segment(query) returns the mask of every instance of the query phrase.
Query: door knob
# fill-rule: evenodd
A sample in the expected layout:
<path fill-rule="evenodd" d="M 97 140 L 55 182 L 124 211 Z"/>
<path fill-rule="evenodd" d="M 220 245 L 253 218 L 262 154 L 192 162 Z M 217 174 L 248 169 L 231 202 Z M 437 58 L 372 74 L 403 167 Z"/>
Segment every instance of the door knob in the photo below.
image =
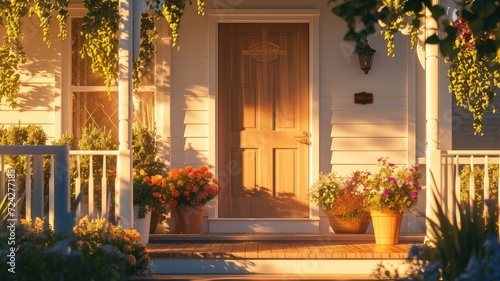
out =
<path fill-rule="evenodd" d="M 303 144 L 310 145 L 309 137 L 309 133 L 308 132 L 303 130 L 303 131 L 300 132 L 300 136 L 294 136 L 295 140 Z"/>

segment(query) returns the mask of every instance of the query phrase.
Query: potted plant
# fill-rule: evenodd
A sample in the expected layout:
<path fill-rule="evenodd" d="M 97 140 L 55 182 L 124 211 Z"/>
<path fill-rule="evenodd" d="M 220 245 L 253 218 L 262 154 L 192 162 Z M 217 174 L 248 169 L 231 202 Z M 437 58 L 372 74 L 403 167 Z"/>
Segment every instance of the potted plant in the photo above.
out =
<path fill-rule="evenodd" d="M 418 171 L 418 166 L 409 166 L 399 167 L 392 163 L 388 162 L 388 157 L 383 157 L 378 159 L 378 172 L 374 173 L 368 173 L 362 182 L 364 203 L 370 211 L 372 219 L 377 244 L 397 244 L 398 242 L 401 220 L 404 212 L 408 211 L 414 208 L 417 203 L 418 194 L 423 189 L 419 184 L 419 180 L 421 175 Z M 388 230 L 392 233 L 381 234 L 382 229 Z"/>
<path fill-rule="evenodd" d="M 370 222 L 370 213 L 363 203 L 363 198 L 362 193 L 358 191 L 357 184 L 360 178 L 360 172 L 353 173 L 352 177 L 345 179 L 337 177 L 336 173 L 331 173 L 321 174 L 319 179 L 310 187 L 310 201 L 317 204 L 328 216 L 333 231 L 338 234 L 347 234 L 364 233 Z"/>
<path fill-rule="evenodd" d="M 169 204 L 175 212 L 176 218 L 176 228 L 178 233 L 201 233 L 201 221 L 204 211 L 204 206 L 218 195 L 220 190 L 216 180 L 213 177 L 207 166 L 201 166 L 197 169 L 189 166 L 188 167 L 179 169 L 173 169 L 168 173 L 167 180 L 167 190 L 169 193 Z"/>
<path fill-rule="evenodd" d="M 135 218 L 134 222 L 134 226 L 139 232 L 143 238 L 143 243 L 148 244 L 151 220 L 151 214 L 153 209 L 162 214 L 167 212 L 168 202 L 168 191 L 165 177 L 158 175 L 149 176 L 147 172 L 142 168 L 138 173 L 134 168 L 133 175 L 133 201 Z"/>

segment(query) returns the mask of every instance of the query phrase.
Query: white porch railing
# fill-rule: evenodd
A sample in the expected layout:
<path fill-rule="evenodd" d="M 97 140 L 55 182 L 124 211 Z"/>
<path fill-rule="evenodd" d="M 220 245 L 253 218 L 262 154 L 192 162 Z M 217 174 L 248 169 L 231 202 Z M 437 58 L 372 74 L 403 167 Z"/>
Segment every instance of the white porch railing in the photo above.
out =
<path fill-rule="evenodd" d="M 74 194 L 77 195 L 83 192 L 86 195 L 82 203 L 76 207 L 76 217 L 79 218 L 87 214 L 89 218 L 102 217 L 107 218 L 111 211 L 111 196 L 114 196 L 116 184 L 115 180 L 116 164 L 118 154 L 117 150 L 110 151 L 96 150 L 70 150 L 70 157 L 71 161 L 75 161 L 75 166 L 72 171 L 76 173 L 70 179 L 75 189 Z M 84 176 L 84 171 L 81 164 L 84 157 L 88 162 L 88 167 L 85 169 L 88 174 Z M 94 159 L 102 156 L 102 161 L 95 161 L 101 165 L 101 170 L 94 168 Z M 114 161 L 114 165 L 108 166 L 108 160 Z M 96 187 L 100 187 L 100 193 L 96 194 Z M 101 195 L 98 201 L 97 195 Z"/>
<path fill-rule="evenodd" d="M 0 189 L 0 195 L 2 199 L 6 194 L 8 199 L 7 209 L 9 216 L 8 220 L 16 221 L 22 217 L 20 210 L 25 205 L 25 218 L 31 218 L 32 216 L 43 217 L 45 212 L 44 209 L 44 176 L 43 165 L 44 157 L 49 157 L 51 164 L 50 166 L 48 214 L 52 221 L 52 224 L 56 233 L 70 232 L 73 226 L 73 215 L 70 210 L 69 193 L 69 145 L 43 146 L 31 146 L 14 145 L 10 146 L 0 146 Z M 15 171 L 14 167 L 8 167 L 5 162 L 5 156 L 24 156 L 26 160 L 26 176 L 25 185 L 27 190 L 20 194 L 19 183 L 17 175 L 20 171 Z M 17 204 L 12 209 L 13 203 L 18 201 L 22 204 Z"/>
<path fill-rule="evenodd" d="M 71 231 L 75 219 L 88 214 L 90 218 L 101 217 L 109 218 L 110 210 L 110 200 L 115 191 L 116 186 L 114 173 L 118 155 L 118 151 L 86 151 L 74 150 L 70 151 L 68 146 L 44 146 L 38 145 L 36 146 L 0 146 L 0 186 L 4 187 L 9 184 L 17 189 L 13 190 L 0 188 L 0 198 L 4 197 L 7 192 L 14 192 L 16 201 L 20 199 L 15 211 L 16 219 L 22 218 L 31 219 L 37 217 L 45 217 L 47 222 L 57 231 L 64 229 Z M 25 165 L 20 171 L 8 172 L 14 170 L 6 162 L 6 156 L 17 156 L 21 157 Z M 19 183 L 20 177 L 11 177 L 17 180 L 13 183 L 7 182 L 9 173 L 13 174 L 26 175 L 23 183 Z M 25 186 L 24 192 L 19 194 L 19 186 Z M 82 193 L 80 200 L 75 198 Z M 110 160 L 115 163 L 114 165 L 109 165 Z M 100 188 L 100 193 L 94 192 Z M 73 205 L 73 212 L 69 209 Z"/>
<path fill-rule="evenodd" d="M 476 194 L 476 190 L 481 187 L 478 186 L 474 177 L 475 173 L 475 166 L 483 170 L 482 193 L 482 198 L 487 199 L 496 199 L 499 207 L 500 205 L 500 198 L 498 190 L 498 186 L 500 183 L 500 175 L 495 179 L 490 178 L 489 169 L 496 168 L 497 172 L 500 166 L 500 151 L 452 150 L 442 150 L 442 182 L 441 191 L 444 196 L 440 198 L 442 206 L 446 206 L 445 210 L 449 212 L 456 212 L 456 205 L 453 198 L 461 199 L 461 189 L 468 185 L 469 189 L 468 194 L 470 205 L 475 200 Z M 470 167 L 468 179 L 466 179 L 466 184 L 461 182 L 461 177 L 462 169 L 467 165 Z M 490 186 L 490 180 L 496 180 L 496 186 Z M 488 210 L 485 205 L 484 210 L 485 216 Z M 496 195 L 491 194 L 493 190 L 496 190 Z"/>

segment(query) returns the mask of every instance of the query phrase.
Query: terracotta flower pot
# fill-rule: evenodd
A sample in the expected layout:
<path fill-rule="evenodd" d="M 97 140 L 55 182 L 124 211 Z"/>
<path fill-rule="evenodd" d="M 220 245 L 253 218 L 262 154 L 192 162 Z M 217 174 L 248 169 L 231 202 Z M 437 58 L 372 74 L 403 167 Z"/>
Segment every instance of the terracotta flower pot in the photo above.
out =
<path fill-rule="evenodd" d="M 370 221 L 370 213 L 367 212 L 366 214 L 357 218 L 344 218 L 341 216 L 335 215 L 330 212 L 326 212 L 331 226 L 333 230 L 336 234 L 360 234 L 365 233 L 369 225 Z"/>
<path fill-rule="evenodd" d="M 175 207 L 176 219 L 176 227 L 177 233 L 186 234 L 198 234 L 202 232 L 202 221 L 205 208 L 205 205 L 197 206 L 190 206 L 180 205 Z"/>
<path fill-rule="evenodd" d="M 399 212 L 387 210 L 382 212 L 380 211 L 371 211 L 371 215 L 373 224 L 374 231 L 376 244 L 390 245 L 394 245 L 398 244 L 399 240 L 399 236 L 403 214 L 402 212 Z"/>

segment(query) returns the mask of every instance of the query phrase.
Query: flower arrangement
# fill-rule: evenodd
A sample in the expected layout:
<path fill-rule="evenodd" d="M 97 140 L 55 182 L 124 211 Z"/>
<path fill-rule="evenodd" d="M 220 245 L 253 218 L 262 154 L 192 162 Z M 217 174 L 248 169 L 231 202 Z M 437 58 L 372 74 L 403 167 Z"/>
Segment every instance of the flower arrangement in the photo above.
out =
<path fill-rule="evenodd" d="M 37 217 L 33 220 L 21 219 L 21 224 L 16 227 L 16 249 L 15 280 L 30 280 L 36 275 L 38 279 L 45 280 L 128 280 L 133 276 L 142 275 L 149 273 L 150 259 L 145 247 L 141 242 L 140 235 L 134 230 L 117 227 L 103 219 L 96 219 L 90 220 L 86 217 L 82 218 L 74 228 L 72 233 L 55 234 L 51 226 L 46 224 L 45 219 Z M 5 253 L 0 256 L 0 270 L 7 273 L 9 261 L 7 254 L 11 246 L 7 245 L 7 232 L 0 231 L 1 240 L 0 245 L 0 253 Z M 68 245 L 70 252 L 66 251 Z"/>
<path fill-rule="evenodd" d="M 173 169 L 168 173 L 167 182 L 169 197 L 169 203 L 172 208 L 180 205 L 193 206 L 198 206 L 203 205 L 213 199 L 219 194 L 220 190 L 216 180 L 212 178 L 212 174 L 206 166 L 201 166 L 197 169 L 190 166 L 179 169 Z"/>
<path fill-rule="evenodd" d="M 141 235 L 134 229 L 125 229 L 119 226 L 116 226 L 108 222 L 104 218 L 100 219 L 94 219 L 90 220 L 85 215 L 73 229 L 76 239 L 73 248 L 84 253 L 92 254 L 95 251 L 105 245 L 114 247 L 125 256 L 127 266 L 125 272 L 127 276 L 143 274 L 148 268 L 150 259 L 144 245 L 141 241 Z"/>
<path fill-rule="evenodd" d="M 399 212 L 404 212 L 413 208 L 417 204 L 418 193 L 423 189 L 419 184 L 420 174 L 417 166 L 402 167 L 398 167 L 394 164 L 388 162 L 388 157 L 383 157 L 378 159 L 379 172 L 375 173 L 368 173 L 367 171 L 358 184 L 358 189 L 362 190 L 364 198 L 363 202 L 370 210 L 381 211 L 389 210 Z"/>
<path fill-rule="evenodd" d="M 166 178 L 160 175 L 149 176 L 147 172 L 143 169 L 141 169 L 138 174 L 136 170 L 133 171 L 133 204 L 139 207 L 137 217 L 141 219 L 146 217 L 144 216 L 154 208 L 160 214 L 166 213 L 168 197 L 169 193 L 167 189 Z"/>
<path fill-rule="evenodd" d="M 360 176 L 360 172 L 355 172 L 351 178 L 343 179 L 338 177 L 333 171 L 332 173 L 321 174 L 319 179 L 314 183 L 310 189 L 310 201 L 317 204 L 319 206 L 326 212 L 338 217 L 345 219 L 356 219 L 362 217 L 367 216 L 368 210 L 363 203 L 363 194 L 357 190 L 357 183 Z"/>

